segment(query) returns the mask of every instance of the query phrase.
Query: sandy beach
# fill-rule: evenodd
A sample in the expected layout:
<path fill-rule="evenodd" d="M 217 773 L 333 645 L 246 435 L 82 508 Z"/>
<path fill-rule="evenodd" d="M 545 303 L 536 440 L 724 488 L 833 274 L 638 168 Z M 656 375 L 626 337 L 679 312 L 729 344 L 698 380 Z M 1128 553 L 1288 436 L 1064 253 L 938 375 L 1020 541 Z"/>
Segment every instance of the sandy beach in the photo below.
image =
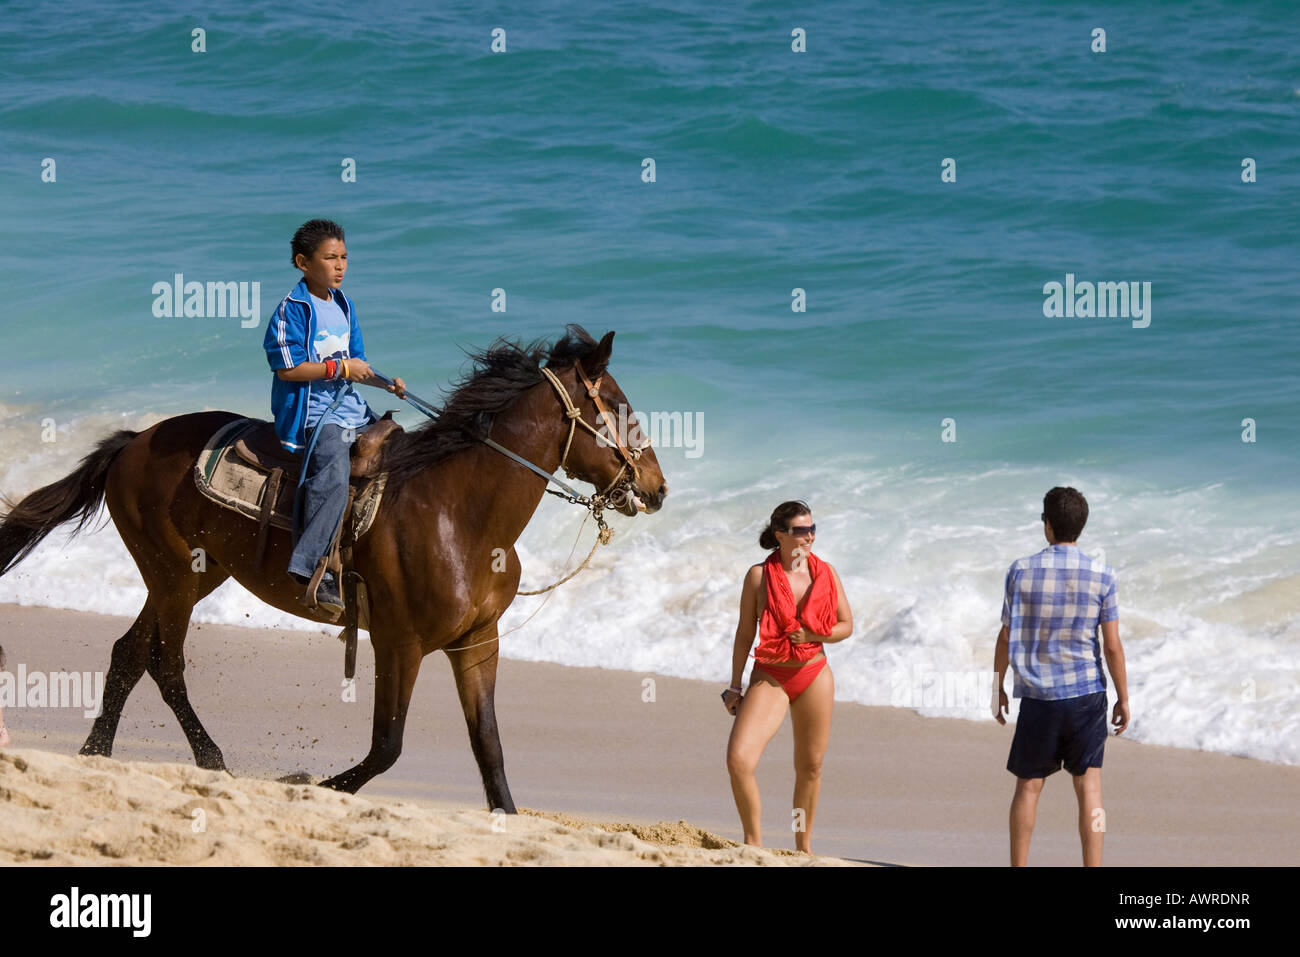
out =
<path fill-rule="evenodd" d="M 413 697 L 402 756 L 396 766 L 351 797 L 305 784 L 350 766 L 366 752 L 370 735 L 372 656 L 367 642 L 359 650 L 356 702 L 342 700 L 342 647 L 332 635 L 192 624 L 187 644 L 187 679 L 193 704 L 237 777 L 195 769 L 181 730 L 147 675 L 127 702 L 112 759 L 74 757 L 90 726 L 81 708 L 8 708 L 4 716 L 13 740 L 0 758 L 0 861 L 5 863 L 640 864 L 788 864 L 1005 865 L 1007 858 L 1006 815 L 1014 781 L 1004 768 L 1013 726 L 920 717 L 908 710 L 837 703 L 813 839 L 816 858 L 794 855 L 788 805 L 793 782 L 788 718 L 760 764 L 766 850 L 744 849 L 723 760 L 731 718 L 721 708 L 715 683 L 501 659 L 496 705 L 511 789 L 517 805 L 539 813 L 499 820 L 488 813 L 450 673 L 440 653 L 426 659 Z M 1107 865 L 1294 865 L 1300 862 L 1300 768 L 1217 754 L 1151 746 L 1111 737 L 1104 772 Z M 127 618 L 0 604 L 0 636 L 11 671 L 104 671 L 112 644 L 131 624 Z M 1073 792 L 1064 773 L 1048 778 L 1029 863 L 1075 866 L 1079 859 Z M 655 701 L 642 700 L 646 677 L 655 678 Z M 204 830 L 194 830 L 195 809 L 202 809 Z"/>

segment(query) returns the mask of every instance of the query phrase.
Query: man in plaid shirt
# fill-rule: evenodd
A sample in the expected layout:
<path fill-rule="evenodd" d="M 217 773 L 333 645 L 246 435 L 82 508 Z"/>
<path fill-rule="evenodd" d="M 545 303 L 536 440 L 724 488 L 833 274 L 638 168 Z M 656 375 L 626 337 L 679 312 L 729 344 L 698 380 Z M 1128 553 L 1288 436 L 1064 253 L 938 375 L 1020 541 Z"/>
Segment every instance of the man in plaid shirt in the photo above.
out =
<path fill-rule="evenodd" d="M 995 655 L 998 702 L 994 717 L 1004 726 L 1009 704 L 1003 685 L 1009 662 L 1014 670 L 1014 695 L 1022 700 L 1007 767 L 1017 779 L 1010 815 L 1011 864 L 1025 866 L 1044 778 L 1065 766 L 1072 776 L 1079 809 L 1079 830 L 1085 867 L 1101 865 L 1105 820 L 1101 799 L 1101 767 L 1107 732 L 1106 680 L 1101 665 L 1102 649 L 1118 695 L 1112 715 L 1119 735 L 1130 721 L 1124 655 L 1118 632 L 1117 582 L 1113 569 L 1081 553 L 1076 543 L 1089 515 L 1085 497 L 1073 488 L 1055 487 L 1045 495 L 1042 518 L 1048 547 L 1011 565 L 1006 578 L 1002 620 Z"/>

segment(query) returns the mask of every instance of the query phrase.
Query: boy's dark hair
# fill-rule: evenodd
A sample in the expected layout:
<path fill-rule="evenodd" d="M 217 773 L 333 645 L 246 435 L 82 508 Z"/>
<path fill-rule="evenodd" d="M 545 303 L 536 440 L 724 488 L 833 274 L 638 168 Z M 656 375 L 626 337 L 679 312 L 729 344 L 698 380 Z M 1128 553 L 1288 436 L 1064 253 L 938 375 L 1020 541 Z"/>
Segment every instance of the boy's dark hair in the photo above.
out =
<path fill-rule="evenodd" d="M 1054 487 L 1044 496 L 1043 507 L 1044 518 L 1050 523 L 1054 535 L 1058 542 L 1073 542 L 1077 540 L 1085 525 L 1088 517 L 1088 507 L 1085 497 L 1073 487 Z"/>
<path fill-rule="evenodd" d="M 770 550 L 778 547 L 779 543 L 775 536 L 776 529 L 784 532 L 788 530 L 790 520 L 800 515 L 807 514 L 811 515 L 811 510 L 805 502 L 798 500 L 792 500 L 781 503 L 772 513 L 768 524 L 760 535 L 759 540 L 760 547 Z"/>
<path fill-rule="evenodd" d="M 336 239 L 344 242 L 344 230 L 340 225 L 332 221 L 323 219 L 313 219 L 300 226 L 291 240 L 291 261 L 296 267 L 296 256 L 300 253 L 310 260 L 317 248 L 327 239 Z"/>

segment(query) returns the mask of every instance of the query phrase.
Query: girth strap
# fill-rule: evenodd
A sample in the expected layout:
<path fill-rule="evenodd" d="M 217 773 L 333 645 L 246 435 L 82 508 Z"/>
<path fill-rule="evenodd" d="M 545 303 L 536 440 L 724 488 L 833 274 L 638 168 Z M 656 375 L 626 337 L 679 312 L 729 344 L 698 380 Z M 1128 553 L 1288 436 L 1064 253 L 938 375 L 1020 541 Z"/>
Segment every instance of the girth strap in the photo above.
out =
<path fill-rule="evenodd" d="M 260 568 L 266 544 L 268 529 L 272 514 L 278 495 L 281 481 L 284 474 L 283 469 L 277 467 L 273 469 L 269 475 L 264 487 L 258 522 L 259 526 L 254 551 L 253 566 L 255 570 Z"/>

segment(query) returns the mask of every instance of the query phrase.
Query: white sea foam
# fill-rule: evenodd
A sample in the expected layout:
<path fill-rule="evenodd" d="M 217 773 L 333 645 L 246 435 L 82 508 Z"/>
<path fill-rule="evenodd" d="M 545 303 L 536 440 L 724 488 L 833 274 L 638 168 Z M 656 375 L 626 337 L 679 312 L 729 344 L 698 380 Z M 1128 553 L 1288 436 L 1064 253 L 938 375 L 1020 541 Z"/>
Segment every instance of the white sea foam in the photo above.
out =
<path fill-rule="evenodd" d="M 856 631 L 847 642 L 827 646 L 840 700 L 876 705 L 899 704 L 898 689 L 991 671 L 1006 568 L 1016 558 L 1044 547 L 1039 516 L 1042 491 L 1054 484 L 1074 484 L 1088 494 L 1092 515 L 1080 545 L 1117 569 L 1133 719 L 1130 738 L 1300 765 L 1300 541 L 1265 521 L 1274 512 L 1221 487 L 1127 488 L 1105 475 L 1008 467 L 939 475 L 903 466 L 884 467 L 846 456 L 813 469 L 794 465 L 774 470 L 747 487 L 719 487 L 707 460 L 672 461 L 672 493 L 660 514 L 609 518 L 617 536 L 575 580 L 541 597 L 519 597 L 500 622 L 504 632 L 537 615 L 503 639 L 502 654 L 515 658 L 725 681 L 729 675 L 741 580 L 747 567 L 765 557 L 756 540 L 768 512 L 787 496 L 809 500 L 819 527 L 817 554 L 837 567 L 853 606 Z M 0 580 L 0 601 L 135 616 L 146 597 L 139 575 L 112 525 L 69 542 L 64 531 L 55 531 L 24 563 Z M 584 513 L 548 495 L 518 546 L 525 573 L 520 588 L 542 587 L 571 569 L 590 549 L 595 527 L 588 521 L 572 559 L 567 558 Z M 196 607 L 194 621 L 318 631 L 325 627 L 272 609 L 229 581 Z M 75 454 L 10 456 L 0 487 L 12 493 L 67 474 L 84 449 Z M 988 707 L 954 708 L 918 695 L 906 701 L 927 715 L 990 721 Z"/>

